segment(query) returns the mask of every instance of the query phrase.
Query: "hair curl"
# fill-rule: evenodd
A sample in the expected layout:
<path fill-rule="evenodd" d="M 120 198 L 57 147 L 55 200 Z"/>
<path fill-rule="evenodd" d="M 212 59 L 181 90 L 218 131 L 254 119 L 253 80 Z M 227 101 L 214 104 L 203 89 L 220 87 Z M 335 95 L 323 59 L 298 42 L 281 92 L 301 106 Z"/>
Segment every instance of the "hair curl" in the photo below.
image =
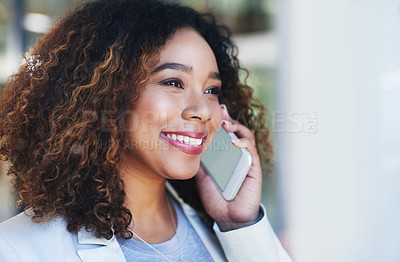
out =
<path fill-rule="evenodd" d="M 132 236 L 127 228 L 132 218 L 130 211 L 124 206 L 125 195 L 123 182 L 118 175 L 117 168 L 126 138 L 120 127 L 120 119 L 112 119 L 132 106 L 140 95 L 140 88 L 149 76 L 148 61 L 154 56 L 178 28 L 190 27 L 198 31 L 208 43 L 214 52 L 222 79 L 222 91 L 219 102 L 226 104 L 231 116 L 255 131 L 259 149 L 266 163 L 270 161 L 271 149 L 264 120 L 264 106 L 252 97 L 253 91 L 249 86 L 240 83 L 238 73 L 240 67 L 237 57 L 237 50 L 230 38 L 230 33 L 227 28 L 217 25 L 212 15 L 202 15 L 190 8 L 155 0 L 101 0 L 88 3 L 70 12 L 56 23 L 50 31 L 39 40 L 29 53 L 24 64 L 15 75 L 11 76 L 2 93 L 0 100 L 0 155 L 11 164 L 8 174 L 12 176 L 14 186 L 20 197 L 19 202 L 34 210 L 33 220 L 39 222 L 59 214 L 66 218 L 69 232 L 77 232 L 83 227 L 94 232 L 97 237 L 111 238 L 113 234 L 127 238 Z M 183 199 L 206 216 L 192 179 L 187 181 L 172 181 L 174 186 Z M 112 112 L 111 119 L 100 117 L 105 112 Z"/>

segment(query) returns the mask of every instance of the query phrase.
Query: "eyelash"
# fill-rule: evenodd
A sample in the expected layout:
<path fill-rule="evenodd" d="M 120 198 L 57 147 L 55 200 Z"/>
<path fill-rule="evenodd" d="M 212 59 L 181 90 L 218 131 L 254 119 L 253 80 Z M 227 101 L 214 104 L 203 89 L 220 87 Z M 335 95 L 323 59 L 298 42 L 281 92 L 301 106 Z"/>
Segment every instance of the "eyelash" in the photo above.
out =
<path fill-rule="evenodd" d="M 161 84 L 169 86 L 172 86 L 176 88 L 184 89 L 184 86 L 181 80 L 177 79 L 167 79 L 169 80 L 162 81 Z M 218 96 L 219 96 L 221 89 L 220 87 L 211 87 L 204 92 L 207 94 L 212 94 Z"/>
<path fill-rule="evenodd" d="M 221 89 L 220 87 L 213 87 L 208 89 L 204 92 L 207 93 L 208 91 L 212 91 L 209 93 L 217 96 L 219 96 Z"/>
<path fill-rule="evenodd" d="M 169 86 L 173 86 L 174 87 L 183 89 L 183 85 L 181 80 L 177 79 L 170 79 L 166 80 L 162 82 L 161 83 L 161 84 Z M 174 83 L 176 84 L 173 84 Z"/>

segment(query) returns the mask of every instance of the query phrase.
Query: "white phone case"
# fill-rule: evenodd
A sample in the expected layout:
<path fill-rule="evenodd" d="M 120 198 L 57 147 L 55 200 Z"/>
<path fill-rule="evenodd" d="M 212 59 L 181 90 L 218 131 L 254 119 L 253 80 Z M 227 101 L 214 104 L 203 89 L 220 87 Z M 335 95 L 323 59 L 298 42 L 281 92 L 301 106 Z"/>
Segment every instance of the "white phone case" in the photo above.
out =
<path fill-rule="evenodd" d="M 214 180 L 218 186 L 224 198 L 229 201 L 233 200 L 238 192 L 252 164 L 252 158 L 250 153 L 245 149 L 239 149 L 232 144 L 231 139 L 238 137 L 233 133 L 227 133 L 221 126 L 215 135 L 211 144 L 204 156 L 202 158 L 201 162 L 206 171 Z"/>

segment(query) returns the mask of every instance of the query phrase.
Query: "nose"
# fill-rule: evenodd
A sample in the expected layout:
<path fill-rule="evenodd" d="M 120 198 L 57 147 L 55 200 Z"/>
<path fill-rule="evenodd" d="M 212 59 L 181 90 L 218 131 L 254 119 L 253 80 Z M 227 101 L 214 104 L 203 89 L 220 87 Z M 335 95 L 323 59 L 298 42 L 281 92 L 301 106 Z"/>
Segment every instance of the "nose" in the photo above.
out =
<path fill-rule="evenodd" d="M 187 102 L 183 111 L 182 110 L 182 115 L 183 119 L 188 120 L 196 120 L 204 122 L 212 119 L 212 115 L 210 102 L 201 94 L 202 95 L 195 95 L 192 93 L 186 100 Z"/>

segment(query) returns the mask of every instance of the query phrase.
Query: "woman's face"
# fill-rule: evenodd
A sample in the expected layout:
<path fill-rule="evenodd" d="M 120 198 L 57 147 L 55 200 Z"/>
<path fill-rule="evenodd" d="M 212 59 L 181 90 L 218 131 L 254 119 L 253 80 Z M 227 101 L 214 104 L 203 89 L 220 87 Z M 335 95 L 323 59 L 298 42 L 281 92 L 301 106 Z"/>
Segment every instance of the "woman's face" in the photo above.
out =
<path fill-rule="evenodd" d="M 150 68 L 151 74 L 143 89 L 139 100 L 135 103 L 128 130 L 128 135 L 130 147 L 127 157 L 129 165 L 144 175 L 155 175 L 175 179 L 187 179 L 194 176 L 198 171 L 201 157 L 205 152 L 222 121 L 222 114 L 218 100 L 218 96 L 221 86 L 221 82 L 217 64 L 213 52 L 205 40 L 194 29 L 184 28 L 179 30 L 166 43 L 160 53 L 159 61 Z"/>

